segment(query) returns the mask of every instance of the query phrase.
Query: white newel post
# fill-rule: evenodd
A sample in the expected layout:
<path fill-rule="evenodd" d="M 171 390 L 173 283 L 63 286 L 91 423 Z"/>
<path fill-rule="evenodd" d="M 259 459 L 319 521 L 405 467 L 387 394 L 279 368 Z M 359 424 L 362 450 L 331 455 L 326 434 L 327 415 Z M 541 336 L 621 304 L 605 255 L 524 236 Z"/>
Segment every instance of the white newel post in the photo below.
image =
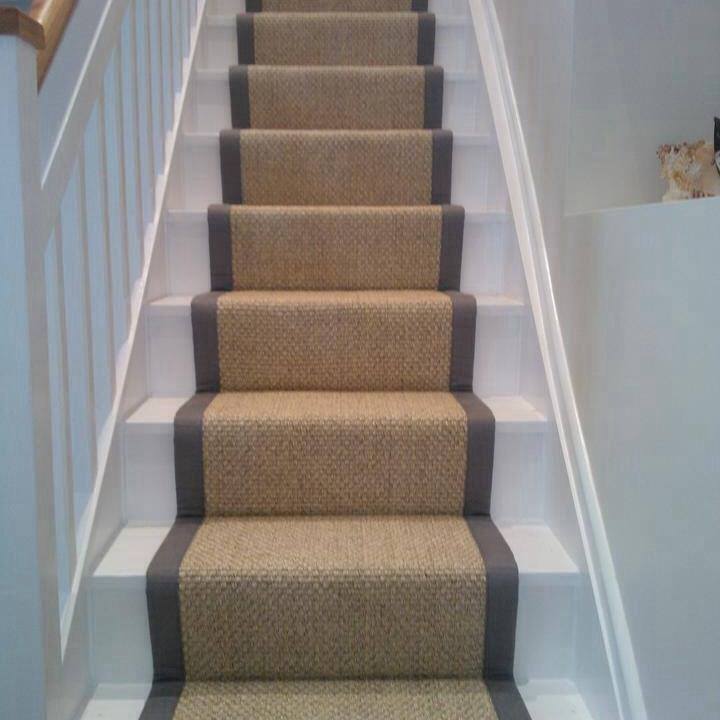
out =
<path fill-rule="evenodd" d="M 15 36 L 0 35 L 0 478 L 0 718 L 44 719 L 49 688 L 54 684 L 59 663 L 58 611 L 52 479 L 52 452 L 48 400 L 48 366 L 44 255 L 44 244 L 40 236 L 41 194 L 38 124 L 38 104 L 35 49 Z"/>

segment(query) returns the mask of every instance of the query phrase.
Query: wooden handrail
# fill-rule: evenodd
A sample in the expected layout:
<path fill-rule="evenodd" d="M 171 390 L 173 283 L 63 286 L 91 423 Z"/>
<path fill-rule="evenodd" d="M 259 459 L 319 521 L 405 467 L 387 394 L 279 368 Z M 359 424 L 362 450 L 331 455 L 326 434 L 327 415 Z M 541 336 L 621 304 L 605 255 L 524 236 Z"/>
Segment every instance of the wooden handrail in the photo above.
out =
<path fill-rule="evenodd" d="M 33 0 L 32 4 L 27 13 L 15 7 L 0 7 L 0 34 L 8 34 L 18 36 L 31 44 L 38 50 L 37 63 L 38 86 L 42 85 L 76 4 L 78 0 Z"/>
<path fill-rule="evenodd" d="M 36 21 L 43 27 L 45 35 L 45 47 L 38 52 L 38 87 L 42 84 L 62 38 L 63 34 L 77 3 L 77 0 L 33 0 L 29 13 L 30 17 Z"/>
<path fill-rule="evenodd" d="M 30 44 L 38 50 L 45 49 L 45 34 L 42 25 L 16 7 L 0 7 L 0 35 L 10 35 L 19 37 Z"/>

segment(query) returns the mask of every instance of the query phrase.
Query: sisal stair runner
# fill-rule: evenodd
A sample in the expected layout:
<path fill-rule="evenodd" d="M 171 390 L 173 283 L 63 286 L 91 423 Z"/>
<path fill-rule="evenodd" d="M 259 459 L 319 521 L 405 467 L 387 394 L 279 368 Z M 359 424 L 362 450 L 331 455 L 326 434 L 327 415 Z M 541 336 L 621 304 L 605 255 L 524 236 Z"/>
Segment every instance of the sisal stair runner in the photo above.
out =
<path fill-rule="evenodd" d="M 425 13 L 387 13 L 299 12 L 295 13 L 280 12 L 276 13 L 248 13 L 237 17 L 238 61 L 241 65 L 301 66 L 306 65 L 335 66 L 380 66 L 431 65 L 434 59 L 435 27 L 435 16 Z"/>
<path fill-rule="evenodd" d="M 209 208 L 211 283 L 212 290 L 370 290 L 374 289 L 403 290 L 459 290 L 464 218 L 464 210 L 456 206 L 386 207 L 265 207 L 241 205 L 229 206 L 216 205 Z"/>
<path fill-rule="evenodd" d="M 200 393 L 180 410 L 175 420 L 176 475 L 179 516 L 232 515 L 353 514 L 473 514 L 489 512 L 494 423 L 488 408 L 470 393 L 418 392 L 294 392 Z"/>
<path fill-rule="evenodd" d="M 234 127 L 220 134 L 223 203 L 208 211 L 211 291 L 193 299 L 192 316 L 197 393 L 178 411 L 175 421 L 175 460 L 178 518 L 147 571 L 147 594 L 155 680 L 142 720 L 276 719 L 529 720 L 512 675 L 519 576 L 512 554 L 489 516 L 495 427 L 491 411 L 472 392 L 476 313 L 475 298 L 459 292 L 464 212 L 450 204 L 452 137 L 442 126 L 442 69 L 433 67 L 434 19 L 417 0 L 247 0 L 248 13 L 238 16 L 238 65 L 228 71 Z"/>
<path fill-rule="evenodd" d="M 450 203 L 452 134 L 444 130 L 263 130 L 224 130 L 220 137 L 223 202 L 230 204 L 267 205 L 394 206 L 418 206 Z"/>
<path fill-rule="evenodd" d="M 442 119 L 443 87 L 443 70 L 434 66 L 346 67 L 297 66 L 283 67 L 250 65 L 232 67 L 229 74 L 233 128 L 266 129 L 397 129 L 440 128 Z"/>
<path fill-rule="evenodd" d="M 425 290 L 407 291 L 243 291 L 205 294 L 193 299 L 192 310 L 197 390 L 202 391 L 285 390 L 334 390 L 338 391 L 383 390 L 462 390 L 471 387 L 476 306 L 474 298 L 455 292 L 443 293 Z"/>

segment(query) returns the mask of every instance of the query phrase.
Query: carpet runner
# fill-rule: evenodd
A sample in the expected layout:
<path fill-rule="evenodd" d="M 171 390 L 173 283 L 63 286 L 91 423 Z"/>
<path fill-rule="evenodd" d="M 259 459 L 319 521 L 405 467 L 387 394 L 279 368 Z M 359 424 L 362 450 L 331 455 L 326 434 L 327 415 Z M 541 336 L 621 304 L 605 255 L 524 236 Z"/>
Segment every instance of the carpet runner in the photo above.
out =
<path fill-rule="evenodd" d="M 383 207 L 266 207 L 242 205 L 218 206 L 209 208 L 211 290 L 352 290 L 393 289 L 459 290 L 464 219 L 464 209 L 455 206 Z"/>
<path fill-rule="evenodd" d="M 476 314 L 475 298 L 459 292 L 464 211 L 450 204 L 452 135 L 441 129 L 443 70 L 433 67 L 434 19 L 417 0 L 250 0 L 237 21 L 239 65 L 229 70 L 233 128 L 222 132 L 220 142 L 223 204 L 208 209 L 211 291 L 192 300 L 192 323 L 198 393 L 176 413 L 174 442 L 178 517 L 147 571 L 147 596 L 155 680 L 142 720 L 233 718 L 530 720 L 512 677 L 519 574 L 512 554 L 489 516 L 495 429 L 492 413 L 472 392 Z"/>
<path fill-rule="evenodd" d="M 396 66 L 376 67 L 268 66 L 246 65 L 231 68 L 229 77 L 233 128 L 280 129 L 396 129 L 439 128 L 442 122 L 443 70 L 435 66 Z"/>
<path fill-rule="evenodd" d="M 419 206 L 431 204 L 449 204 L 450 198 L 452 149 L 452 133 L 444 130 L 247 130 L 224 130 L 220 136 L 223 203 L 231 204 L 265 205 L 396 206 Z"/>
<path fill-rule="evenodd" d="M 374 13 L 312 12 L 263 12 L 240 15 L 237 22 L 238 62 L 242 65 L 286 65 L 358 66 L 431 65 L 434 59 L 435 27 L 435 16 L 426 13 L 378 12 Z"/>

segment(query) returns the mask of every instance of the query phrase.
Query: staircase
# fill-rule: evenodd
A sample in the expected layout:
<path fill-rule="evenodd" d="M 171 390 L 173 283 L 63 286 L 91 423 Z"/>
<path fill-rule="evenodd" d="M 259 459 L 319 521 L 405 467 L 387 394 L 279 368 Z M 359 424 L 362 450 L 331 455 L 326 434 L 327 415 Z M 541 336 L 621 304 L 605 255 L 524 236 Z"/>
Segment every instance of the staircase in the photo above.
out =
<path fill-rule="evenodd" d="M 579 673 L 578 630 L 588 602 L 581 569 L 547 522 L 556 462 L 544 386 L 490 113 L 464 0 L 431 2 L 432 18 L 417 3 L 321 2 L 321 13 L 275 13 L 297 3 L 281 0 L 248 3 L 257 14 L 237 16 L 238 2 L 217 0 L 208 5 L 171 177 L 164 231 L 151 271 L 151 301 L 143 308 L 145 362 L 140 372 L 148 397 L 124 420 L 124 526 L 94 571 L 90 592 L 95 678 L 99 685 L 82 718 L 338 717 L 546 719 L 591 718 L 574 681 Z M 399 12 L 341 13 L 337 9 L 388 9 Z"/>

